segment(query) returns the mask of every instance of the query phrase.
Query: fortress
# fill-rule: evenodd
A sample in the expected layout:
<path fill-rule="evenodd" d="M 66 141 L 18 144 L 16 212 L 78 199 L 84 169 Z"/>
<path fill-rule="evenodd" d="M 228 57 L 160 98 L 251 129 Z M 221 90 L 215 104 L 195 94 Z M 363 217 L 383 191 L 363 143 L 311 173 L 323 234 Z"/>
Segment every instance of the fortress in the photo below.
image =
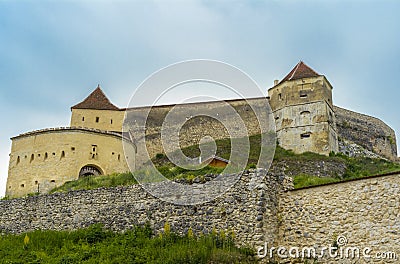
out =
<path fill-rule="evenodd" d="M 98 86 L 85 100 L 71 107 L 71 121 L 69 127 L 45 129 L 26 133 L 11 138 L 12 142 L 6 191 L 7 197 L 17 197 L 36 192 L 44 193 L 66 182 L 90 175 L 110 174 L 116 172 L 125 172 L 132 168 L 142 166 L 146 161 L 140 151 L 145 146 L 152 157 L 163 152 L 160 137 L 161 126 L 166 115 L 174 105 L 157 106 L 152 108 L 146 123 L 146 147 L 143 138 L 135 138 L 129 133 L 122 133 L 125 112 L 129 110 L 134 118 L 143 118 L 144 107 L 126 109 L 117 107 L 110 102 Z M 332 102 L 332 86 L 325 76 L 319 74 L 304 63 L 300 62 L 280 81 L 275 81 L 274 86 L 268 90 L 268 97 L 275 119 L 278 144 L 297 153 L 308 151 L 327 155 L 331 152 L 341 151 L 339 142 L 347 142 L 354 143 L 386 159 L 397 160 L 395 133 L 391 128 L 378 119 L 337 107 Z M 229 137 L 222 125 L 214 120 L 200 117 L 196 120 L 190 120 L 182 129 L 180 135 L 180 143 L 182 147 L 198 144 L 205 135 L 211 135 L 215 140 Z M 248 109 L 248 100 L 253 101 L 257 106 L 257 101 L 266 98 L 253 98 L 227 101 L 239 114 L 247 127 L 249 136 L 261 133 L 254 113 Z M 222 105 L 218 102 L 204 102 L 183 105 L 190 109 L 196 104 L 217 111 Z M 129 143 L 123 145 L 130 147 L 124 153 L 122 141 Z"/>

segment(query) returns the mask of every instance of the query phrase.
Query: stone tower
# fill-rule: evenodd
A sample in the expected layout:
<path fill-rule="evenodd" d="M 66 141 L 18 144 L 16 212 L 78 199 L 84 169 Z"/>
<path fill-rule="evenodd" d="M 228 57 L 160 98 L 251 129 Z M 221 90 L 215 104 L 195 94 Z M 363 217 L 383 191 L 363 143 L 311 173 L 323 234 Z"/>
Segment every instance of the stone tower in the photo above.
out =
<path fill-rule="evenodd" d="M 296 153 L 300 153 L 309 151 L 321 154 L 328 155 L 331 151 L 338 152 L 338 144 L 335 117 L 332 100 L 332 87 L 326 77 L 317 73 L 303 62 L 301 60 L 280 82 L 275 81 L 274 86 L 267 91 L 270 99 L 270 104 L 275 117 L 278 142 L 281 147 L 292 150 Z"/>

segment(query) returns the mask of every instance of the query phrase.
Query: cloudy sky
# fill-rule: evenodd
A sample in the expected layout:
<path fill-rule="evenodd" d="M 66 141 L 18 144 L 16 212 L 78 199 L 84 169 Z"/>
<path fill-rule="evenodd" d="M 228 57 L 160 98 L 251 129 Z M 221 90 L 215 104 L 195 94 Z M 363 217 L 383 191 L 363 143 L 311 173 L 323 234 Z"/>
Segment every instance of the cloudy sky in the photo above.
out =
<path fill-rule="evenodd" d="M 400 1 L 182 1 L 0 1 L 0 109 L 2 116 L 0 135 L 0 196 L 4 195 L 11 141 L 10 137 L 30 130 L 69 125 L 70 107 L 83 99 L 99 84 L 114 103 L 125 108 L 133 91 L 148 76 L 159 69 L 175 62 L 191 59 L 210 59 L 223 61 L 238 67 L 247 73 L 265 90 L 272 86 L 273 80 L 283 78 L 299 60 L 303 60 L 315 70 L 327 77 L 334 87 L 334 103 L 339 106 L 378 117 L 400 132 L 399 112 L 397 108 L 400 94 L 398 79 L 400 72 Z"/>

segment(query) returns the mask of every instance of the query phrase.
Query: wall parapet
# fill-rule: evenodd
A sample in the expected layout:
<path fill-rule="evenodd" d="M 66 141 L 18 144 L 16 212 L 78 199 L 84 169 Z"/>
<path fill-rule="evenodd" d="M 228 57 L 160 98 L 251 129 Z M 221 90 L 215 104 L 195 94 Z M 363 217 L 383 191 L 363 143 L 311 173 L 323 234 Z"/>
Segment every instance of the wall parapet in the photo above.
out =
<path fill-rule="evenodd" d="M 24 133 L 18 135 L 11 138 L 12 140 L 17 139 L 23 137 L 29 136 L 46 133 L 75 131 L 89 132 L 93 133 L 102 134 L 113 136 L 124 139 L 130 141 L 130 138 L 129 138 L 121 133 L 116 132 L 112 131 L 100 130 L 100 129 L 81 127 L 77 127 L 71 126 L 73 127 L 59 127 L 42 129 L 31 131 Z"/>

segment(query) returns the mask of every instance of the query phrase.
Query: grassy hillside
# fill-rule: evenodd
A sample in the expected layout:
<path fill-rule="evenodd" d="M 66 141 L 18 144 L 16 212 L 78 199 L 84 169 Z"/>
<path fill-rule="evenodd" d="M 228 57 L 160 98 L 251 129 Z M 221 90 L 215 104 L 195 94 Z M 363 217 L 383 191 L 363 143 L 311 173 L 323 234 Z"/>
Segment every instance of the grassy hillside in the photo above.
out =
<path fill-rule="evenodd" d="M 295 154 L 291 151 L 282 148 L 278 146 L 275 151 L 274 160 L 271 167 L 271 171 L 284 171 L 285 174 L 294 177 L 295 188 L 300 188 L 305 187 L 366 177 L 379 174 L 400 171 L 400 164 L 381 159 L 363 158 L 351 158 L 341 154 L 334 154 L 326 156 L 308 152 L 301 154 Z M 103 176 L 89 177 L 69 182 L 51 191 L 56 192 L 83 189 L 92 189 L 102 187 L 111 187 L 115 186 L 136 184 L 137 182 L 131 173 L 122 173 Z M 164 154 L 160 153 L 152 160 L 160 172 L 169 179 L 186 179 L 189 183 L 197 179 L 202 179 L 205 174 L 217 174 L 221 173 L 222 169 L 207 166 L 200 170 L 195 171 L 183 169 L 170 163 Z M 250 150 L 247 168 L 255 168 L 260 151 L 260 135 L 250 136 Z M 229 159 L 231 143 L 229 139 L 224 139 L 220 140 L 216 140 L 217 150 L 217 155 L 224 158 Z M 197 157 L 200 153 L 199 147 L 196 145 L 188 147 L 182 149 L 185 155 L 192 157 Z"/>
<path fill-rule="evenodd" d="M 19 235 L 0 235 L 0 263 L 33 263 L 52 264 L 57 263 L 61 264 L 90 263 L 196 263 L 256 263 L 252 249 L 235 247 L 232 241 L 232 234 L 216 233 L 195 237 L 190 230 L 186 236 L 179 236 L 170 232 L 167 225 L 162 235 L 154 236 L 149 226 L 135 228 L 124 233 L 116 233 L 105 230 L 99 225 L 95 225 L 88 228 L 75 231 L 36 231 Z"/>

